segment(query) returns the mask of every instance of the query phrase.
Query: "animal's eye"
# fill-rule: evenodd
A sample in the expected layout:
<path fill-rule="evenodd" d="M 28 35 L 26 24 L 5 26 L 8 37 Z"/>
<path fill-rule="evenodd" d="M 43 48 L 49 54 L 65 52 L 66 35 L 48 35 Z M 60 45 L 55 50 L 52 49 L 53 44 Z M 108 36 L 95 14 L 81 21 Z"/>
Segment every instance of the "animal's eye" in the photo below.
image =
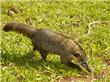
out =
<path fill-rule="evenodd" d="M 74 54 L 74 56 L 79 57 L 81 56 L 81 53 L 80 52 L 76 52 L 76 54 Z"/>

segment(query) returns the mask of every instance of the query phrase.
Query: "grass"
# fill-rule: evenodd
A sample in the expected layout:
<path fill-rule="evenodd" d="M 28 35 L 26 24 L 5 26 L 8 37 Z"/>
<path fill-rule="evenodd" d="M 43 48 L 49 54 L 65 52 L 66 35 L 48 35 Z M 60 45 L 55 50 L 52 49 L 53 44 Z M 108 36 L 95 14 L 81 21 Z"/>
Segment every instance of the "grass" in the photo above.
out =
<path fill-rule="evenodd" d="M 70 82 L 70 80 L 78 81 L 104 82 L 109 82 L 110 80 L 110 67 L 108 61 L 110 62 L 110 7 L 110 1 L 85 1 L 63 0 L 47 0 L 43 1 L 43 0 L 21 1 L 14 1 L 9 0 L 9 1 L 2 0 L 1 9 L 1 22 L 2 20 L 1 31 L 2 34 L 1 39 L 1 81 L 4 82 L 60 82 L 67 81 L 65 82 Z M 89 63 L 93 70 L 93 74 L 86 73 L 83 71 L 78 71 L 77 69 L 73 69 L 61 64 L 59 57 L 59 56 L 53 54 L 49 54 L 49 55 L 46 62 L 42 60 L 41 59 L 40 54 L 36 51 L 34 54 L 36 54 L 36 61 L 32 60 L 33 55 L 32 49 L 32 45 L 31 40 L 21 35 L 14 32 L 5 33 L 2 29 L 6 22 L 10 22 L 8 21 L 15 21 L 20 22 L 31 25 L 37 29 L 38 28 L 45 28 L 49 29 L 65 34 L 78 41 L 85 51 L 89 60 Z M 88 36 L 84 36 L 88 30 L 87 25 L 94 21 L 106 21 L 109 23 L 107 24 L 100 24 L 94 26 L 96 27 L 92 29 L 90 35 Z M 7 15 L 8 10 L 9 10 L 12 5 L 14 5 L 18 7 L 21 11 L 22 12 L 17 13 L 12 16 Z"/>

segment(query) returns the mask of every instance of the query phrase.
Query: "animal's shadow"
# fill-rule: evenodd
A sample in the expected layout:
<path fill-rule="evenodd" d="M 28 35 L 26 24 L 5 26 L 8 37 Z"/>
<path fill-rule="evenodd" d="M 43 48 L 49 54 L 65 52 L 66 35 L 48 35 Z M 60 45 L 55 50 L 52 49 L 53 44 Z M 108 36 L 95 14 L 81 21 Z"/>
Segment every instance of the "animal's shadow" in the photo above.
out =
<path fill-rule="evenodd" d="M 71 68 L 65 65 L 61 64 L 61 62 L 59 61 L 51 61 L 53 60 L 49 61 L 47 61 L 49 60 L 45 61 L 42 59 L 38 57 L 37 56 L 35 60 L 31 59 L 33 58 L 33 53 L 32 52 L 28 52 L 28 53 L 22 55 L 16 54 L 10 54 L 12 55 L 8 54 L 2 54 L 1 57 L 3 64 L 4 65 L 6 65 L 10 63 L 13 63 L 17 66 L 24 66 L 28 67 L 26 66 L 31 67 L 35 69 L 38 69 L 39 66 L 41 66 L 41 68 L 45 70 L 47 68 L 45 67 L 49 67 L 48 66 L 52 68 L 52 70 L 57 71 L 57 73 L 60 73 L 60 69 L 64 71 L 67 71 L 67 69 L 71 69 L 73 72 L 76 71 L 79 73 L 80 73 L 81 69 L 77 67 Z"/>

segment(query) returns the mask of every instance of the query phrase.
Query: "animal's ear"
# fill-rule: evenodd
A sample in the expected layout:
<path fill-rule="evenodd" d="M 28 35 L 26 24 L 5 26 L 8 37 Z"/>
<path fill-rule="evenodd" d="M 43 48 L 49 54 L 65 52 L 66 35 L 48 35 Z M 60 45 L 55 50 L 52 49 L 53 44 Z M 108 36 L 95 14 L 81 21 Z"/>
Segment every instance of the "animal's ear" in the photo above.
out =
<path fill-rule="evenodd" d="M 74 54 L 74 56 L 79 57 L 81 56 L 81 53 L 80 52 L 76 52 L 76 54 Z"/>

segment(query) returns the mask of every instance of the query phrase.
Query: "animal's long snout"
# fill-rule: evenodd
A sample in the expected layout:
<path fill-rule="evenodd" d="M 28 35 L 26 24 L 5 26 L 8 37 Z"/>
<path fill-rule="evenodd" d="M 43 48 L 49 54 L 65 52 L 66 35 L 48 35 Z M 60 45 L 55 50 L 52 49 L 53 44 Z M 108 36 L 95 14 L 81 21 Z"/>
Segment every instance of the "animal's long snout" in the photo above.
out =
<path fill-rule="evenodd" d="M 89 67 L 88 62 L 84 62 L 83 64 L 82 62 L 82 66 L 89 72 L 92 72 L 92 69 Z"/>
<path fill-rule="evenodd" d="M 87 65 L 86 69 L 88 72 L 92 72 L 92 69 L 88 66 Z"/>

